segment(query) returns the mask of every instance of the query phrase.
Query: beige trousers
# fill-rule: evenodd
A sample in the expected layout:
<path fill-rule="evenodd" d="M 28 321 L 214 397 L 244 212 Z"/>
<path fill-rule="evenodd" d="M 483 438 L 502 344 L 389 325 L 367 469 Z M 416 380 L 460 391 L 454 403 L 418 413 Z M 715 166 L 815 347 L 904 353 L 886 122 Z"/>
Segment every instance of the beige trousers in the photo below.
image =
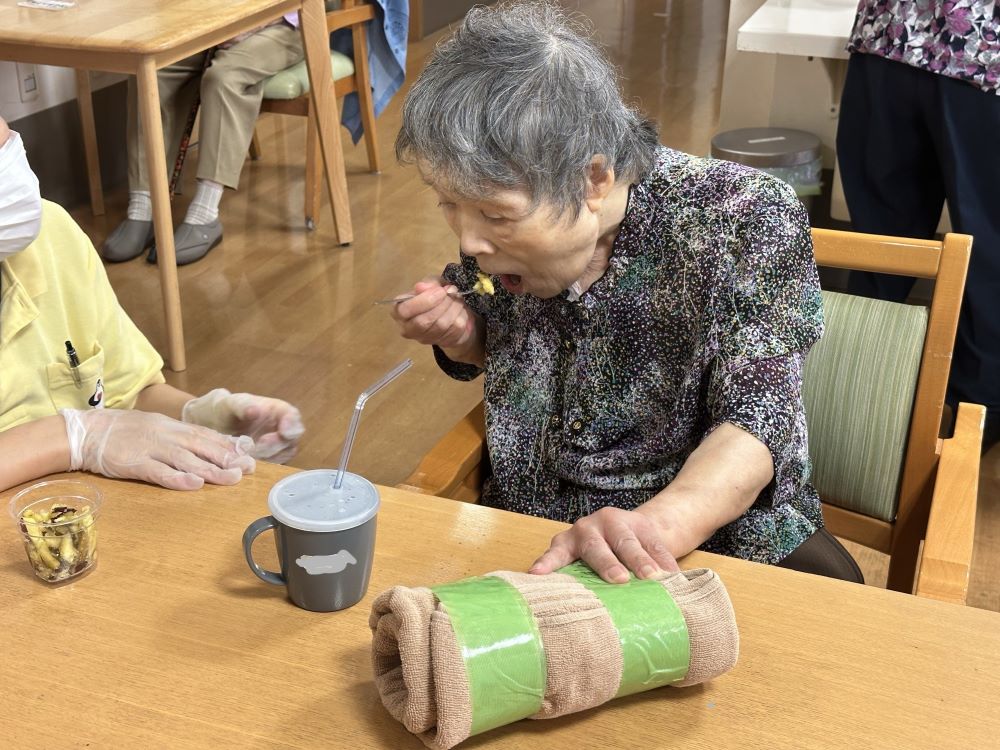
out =
<path fill-rule="evenodd" d="M 204 53 L 199 53 L 158 71 L 158 83 L 168 177 L 172 174 L 185 124 L 200 87 L 201 101 L 198 137 L 199 151 L 197 178 L 214 181 L 235 189 L 246 157 L 263 96 L 263 81 L 304 58 L 300 31 L 282 23 L 267 27 L 227 49 L 217 50 L 209 67 L 204 69 Z M 149 190 L 149 184 L 143 137 L 137 110 L 137 85 L 133 76 L 129 81 L 127 145 L 129 186 L 131 190 Z"/>

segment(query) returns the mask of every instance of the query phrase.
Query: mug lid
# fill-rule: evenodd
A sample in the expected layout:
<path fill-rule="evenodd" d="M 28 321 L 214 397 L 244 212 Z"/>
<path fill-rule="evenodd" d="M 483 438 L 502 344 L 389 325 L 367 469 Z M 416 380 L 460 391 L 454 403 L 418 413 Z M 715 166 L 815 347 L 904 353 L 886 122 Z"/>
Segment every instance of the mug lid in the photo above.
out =
<path fill-rule="evenodd" d="M 378 491 L 372 483 L 358 475 L 346 472 L 340 489 L 333 488 L 338 470 L 323 469 L 299 472 L 283 478 L 271 488 L 268 498 L 268 507 L 272 516 L 283 525 L 306 531 L 321 532 L 341 531 L 359 526 L 375 516 L 380 506 Z"/>

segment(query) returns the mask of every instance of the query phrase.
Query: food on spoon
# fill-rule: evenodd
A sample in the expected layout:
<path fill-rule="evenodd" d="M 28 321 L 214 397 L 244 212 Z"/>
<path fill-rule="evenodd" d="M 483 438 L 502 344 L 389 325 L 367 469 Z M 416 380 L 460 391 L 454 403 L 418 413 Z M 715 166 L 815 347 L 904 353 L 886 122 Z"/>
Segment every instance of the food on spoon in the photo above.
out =
<path fill-rule="evenodd" d="M 481 272 L 477 272 L 477 280 L 473 288 L 473 291 L 480 295 L 493 295 L 495 291 L 494 285 L 492 280 L 488 275 Z"/>

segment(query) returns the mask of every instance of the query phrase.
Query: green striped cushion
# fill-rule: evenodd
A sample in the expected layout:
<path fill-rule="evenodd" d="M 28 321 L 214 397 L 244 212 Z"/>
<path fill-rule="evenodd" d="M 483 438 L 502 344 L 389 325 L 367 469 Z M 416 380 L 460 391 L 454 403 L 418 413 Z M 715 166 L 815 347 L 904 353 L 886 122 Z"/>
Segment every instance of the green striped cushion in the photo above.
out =
<path fill-rule="evenodd" d="M 808 355 L 804 370 L 804 396 L 808 427 L 810 456 L 813 464 L 812 482 L 825 502 L 887 521 L 894 521 L 905 448 L 927 323 L 927 308 L 823 291 L 825 334 Z"/>
<path fill-rule="evenodd" d="M 297 98 L 309 92 L 309 80 L 305 60 L 298 63 L 277 73 L 266 80 L 263 85 L 263 95 L 265 99 L 272 99 L 289 100 Z M 336 80 L 352 75 L 354 71 L 354 64 L 352 59 L 348 56 L 336 51 L 331 51 L 332 78 Z"/>

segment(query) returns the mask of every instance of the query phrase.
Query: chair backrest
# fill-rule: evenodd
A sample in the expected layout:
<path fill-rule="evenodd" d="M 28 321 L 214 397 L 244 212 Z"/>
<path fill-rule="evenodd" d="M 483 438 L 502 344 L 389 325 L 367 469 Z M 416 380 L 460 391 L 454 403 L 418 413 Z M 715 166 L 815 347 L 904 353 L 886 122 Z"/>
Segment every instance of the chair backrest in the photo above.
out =
<path fill-rule="evenodd" d="M 912 276 L 934 280 L 931 303 L 927 310 L 825 293 L 827 332 L 807 362 L 805 393 L 817 490 L 825 501 L 825 519 L 832 532 L 890 554 L 888 587 L 906 591 L 911 590 L 919 545 L 926 529 L 938 457 L 938 439 L 952 352 L 971 247 L 971 237 L 949 233 L 942 241 L 923 241 L 819 229 L 813 230 L 815 258 L 820 266 Z"/>
<path fill-rule="evenodd" d="M 805 363 L 803 389 L 808 428 L 813 484 L 827 503 L 890 522 L 895 520 L 903 465 L 927 323 L 926 308 L 823 291 L 825 329 L 822 338 L 810 352 Z"/>

